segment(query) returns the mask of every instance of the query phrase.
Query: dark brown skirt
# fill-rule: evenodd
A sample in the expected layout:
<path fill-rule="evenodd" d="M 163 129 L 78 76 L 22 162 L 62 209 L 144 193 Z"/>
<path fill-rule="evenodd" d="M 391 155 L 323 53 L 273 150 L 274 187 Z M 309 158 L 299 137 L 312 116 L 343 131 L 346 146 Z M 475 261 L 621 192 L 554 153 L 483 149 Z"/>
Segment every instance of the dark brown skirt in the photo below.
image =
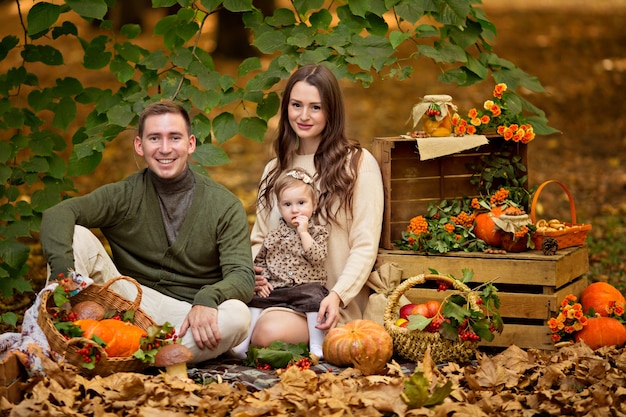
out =
<path fill-rule="evenodd" d="M 291 309 L 302 313 L 313 312 L 318 312 L 321 300 L 327 296 L 329 292 L 327 288 L 318 282 L 312 282 L 290 287 L 285 287 L 274 289 L 268 297 L 261 297 L 256 294 L 247 306 L 263 309 L 273 307 L 282 307 Z"/>

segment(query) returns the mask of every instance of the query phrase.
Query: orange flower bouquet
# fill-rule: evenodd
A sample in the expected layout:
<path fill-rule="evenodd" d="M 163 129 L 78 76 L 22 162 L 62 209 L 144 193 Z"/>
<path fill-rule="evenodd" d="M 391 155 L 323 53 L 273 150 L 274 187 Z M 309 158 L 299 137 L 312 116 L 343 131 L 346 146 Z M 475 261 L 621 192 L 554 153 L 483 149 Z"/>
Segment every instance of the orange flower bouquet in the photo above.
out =
<path fill-rule="evenodd" d="M 501 136 L 507 141 L 520 142 L 526 144 L 535 139 L 535 133 L 532 124 L 528 123 L 524 123 L 525 118 L 521 111 L 521 102 L 516 95 L 507 93 L 507 84 L 501 83 L 496 85 L 493 91 L 493 98 L 486 100 L 483 104 L 483 109 L 471 108 L 467 114 L 467 118 L 463 118 L 457 114 L 453 115 L 452 122 L 455 136 L 462 136 L 466 134 L 496 134 Z"/>
<path fill-rule="evenodd" d="M 552 334 L 551 337 L 554 342 L 575 341 L 575 333 L 583 329 L 588 324 L 588 319 L 585 315 L 581 304 L 577 301 L 577 297 L 572 294 L 568 294 L 563 300 L 561 304 L 559 314 L 548 321 L 548 325 Z"/>

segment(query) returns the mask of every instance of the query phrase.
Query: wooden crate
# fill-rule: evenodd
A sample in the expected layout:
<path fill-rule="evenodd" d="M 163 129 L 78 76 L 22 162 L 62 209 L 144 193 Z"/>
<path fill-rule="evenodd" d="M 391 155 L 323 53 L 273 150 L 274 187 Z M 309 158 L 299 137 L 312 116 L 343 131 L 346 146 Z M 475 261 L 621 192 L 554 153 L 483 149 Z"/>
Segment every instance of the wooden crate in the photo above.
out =
<path fill-rule="evenodd" d="M 10 353 L 0 359 L 0 397 L 4 397 L 9 401 L 13 403 L 19 403 L 23 398 L 23 390 L 24 382 L 27 376 L 24 368 L 15 355 Z"/>
<path fill-rule="evenodd" d="M 423 273 L 428 274 L 431 267 L 441 274 L 450 274 L 456 277 L 462 277 L 462 269 L 472 269 L 474 274 L 470 287 L 495 278 L 494 284 L 498 289 L 501 302 L 500 312 L 505 323 L 503 333 L 496 336 L 493 342 L 481 342 L 483 346 L 504 347 L 514 344 L 521 348 L 554 349 L 547 323 L 548 319 L 556 315 L 563 297 L 571 293 L 578 297 L 587 284 L 587 279 L 583 276 L 588 270 L 588 251 L 586 246 L 562 249 L 556 255 L 548 256 L 539 251 L 533 251 L 501 255 L 477 253 L 452 253 L 441 255 L 425 255 L 404 251 L 379 250 L 377 266 L 390 262 L 395 263 L 402 271 L 402 279 Z M 404 293 L 412 302 L 419 303 L 431 300 L 442 300 L 445 296 L 445 292 L 438 292 L 435 283 L 430 287 L 415 287 Z"/>
<path fill-rule="evenodd" d="M 401 232 L 406 230 L 411 218 L 425 213 L 429 204 L 443 200 L 477 196 L 477 190 L 469 183 L 473 173 L 467 168 L 467 164 L 478 164 L 482 156 L 501 151 L 503 138 L 489 138 L 490 143 L 478 148 L 439 158 L 420 161 L 415 139 L 407 139 L 400 137 L 379 137 L 372 141 L 372 153 L 377 160 L 381 169 L 384 188 L 385 204 L 380 247 L 387 249 L 394 249 L 393 241 L 401 239 Z M 515 144 L 512 152 L 522 157 L 522 163 L 527 166 L 527 145 Z"/>

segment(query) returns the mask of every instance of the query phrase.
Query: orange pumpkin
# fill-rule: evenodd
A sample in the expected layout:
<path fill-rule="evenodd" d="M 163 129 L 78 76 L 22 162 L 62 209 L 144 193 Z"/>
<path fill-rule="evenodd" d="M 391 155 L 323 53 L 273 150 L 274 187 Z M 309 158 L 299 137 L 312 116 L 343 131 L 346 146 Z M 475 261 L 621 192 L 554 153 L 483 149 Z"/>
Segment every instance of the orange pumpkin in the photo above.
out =
<path fill-rule="evenodd" d="M 139 349 L 141 337 L 146 336 L 146 332 L 141 328 L 130 323 L 114 319 L 106 319 L 98 321 L 90 319 L 86 319 L 73 322 L 83 330 L 83 337 L 90 339 L 95 335 L 101 339 L 106 343 L 105 351 L 109 357 L 127 357 L 132 355 Z"/>
<path fill-rule="evenodd" d="M 329 363 L 338 366 L 353 366 L 364 374 L 369 375 L 380 373 L 384 370 L 393 353 L 393 340 L 382 325 L 370 320 L 354 320 L 342 326 L 335 327 L 328 332 L 324 340 L 322 348 L 325 360 Z"/>
<path fill-rule="evenodd" d="M 611 302 L 624 306 L 626 305 L 626 299 L 618 289 L 611 285 L 605 282 L 596 282 L 591 284 L 583 290 L 580 298 L 580 302 L 585 313 L 592 307 L 599 316 L 608 317 L 607 308 Z"/>
<path fill-rule="evenodd" d="M 575 340 L 578 342 L 582 341 L 594 350 L 604 346 L 620 346 L 626 343 L 626 329 L 623 324 L 616 319 L 608 317 L 597 317 L 588 319 L 587 325 L 580 331 L 575 334 Z"/>
<path fill-rule="evenodd" d="M 500 230 L 496 228 L 493 218 L 502 215 L 502 209 L 498 207 L 494 207 L 489 212 L 477 214 L 474 223 L 474 234 L 490 246 L 495 247 L 501 247 L 502 243 L 502 234 Z"/>

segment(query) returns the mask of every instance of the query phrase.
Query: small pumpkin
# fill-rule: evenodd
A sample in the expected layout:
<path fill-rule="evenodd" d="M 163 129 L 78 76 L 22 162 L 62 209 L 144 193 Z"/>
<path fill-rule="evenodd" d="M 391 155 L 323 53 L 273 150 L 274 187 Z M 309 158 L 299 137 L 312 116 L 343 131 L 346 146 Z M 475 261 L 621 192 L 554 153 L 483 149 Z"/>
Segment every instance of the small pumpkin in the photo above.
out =
<path fill-rule="evenodd" d="M 382 372 L 393 355 L 393 343 L 392 339 L 383 326 L 373 321 L 357 319 L 349 322 L 342 326 L 335 327 L 329 331 L 325 337 L 322 348 L 325 360 L 329 363 L 338 366 L 352 366 L 366 375 L 372 375 Z"/>
<path fill-rule="evenodd" d="M 626 329 L 622 323 L 616 319 L 609 317 L 597 317 L 588 319 L 587 325 L 580 331 L 575 334 L 575 338 L 576 342 L 584 341 L 590 348 L 595 350 L 603 346 L 620 346 L 626 343 Z"/>
<path fill-rule="evenodd" d="M 132 355 L 139 349 L 140 345 L 141 337 L 146 336 L 146 332 L 141 328 L 130 323 L 114 319 L 105 319 L 100 321 L 89 319 L 79 320 L 73 322 L 83 330 L 83 337 L 90 339 L 95 335 L 101 339 L 106 343 L 105 351 L 109 357 L 127 357 Z"/>
<path fill-rule="evenodd" d="M 499 217 L 503 212 L 500 207 L 494 207 L 488 212 L 478 214 L 475 218 L 474 223 L 474 234 L 490 246 L 495 247 L 501 247 L 502 243 L 502 233 L 496 226 L 493 220 L 494 217 Z"/>
<path fill-rule="evenodd" d="M 595 282 L 586 287 L 581 294 L 580 298 L 580 302 L 585 313 L 592 307 L 599 316 L 608 317 L 607 308 L 611 302 L 615 302 L 618 305 L 626 306 L 626 299 L 620 291 L 612 285 L 605 282 Z"/>

